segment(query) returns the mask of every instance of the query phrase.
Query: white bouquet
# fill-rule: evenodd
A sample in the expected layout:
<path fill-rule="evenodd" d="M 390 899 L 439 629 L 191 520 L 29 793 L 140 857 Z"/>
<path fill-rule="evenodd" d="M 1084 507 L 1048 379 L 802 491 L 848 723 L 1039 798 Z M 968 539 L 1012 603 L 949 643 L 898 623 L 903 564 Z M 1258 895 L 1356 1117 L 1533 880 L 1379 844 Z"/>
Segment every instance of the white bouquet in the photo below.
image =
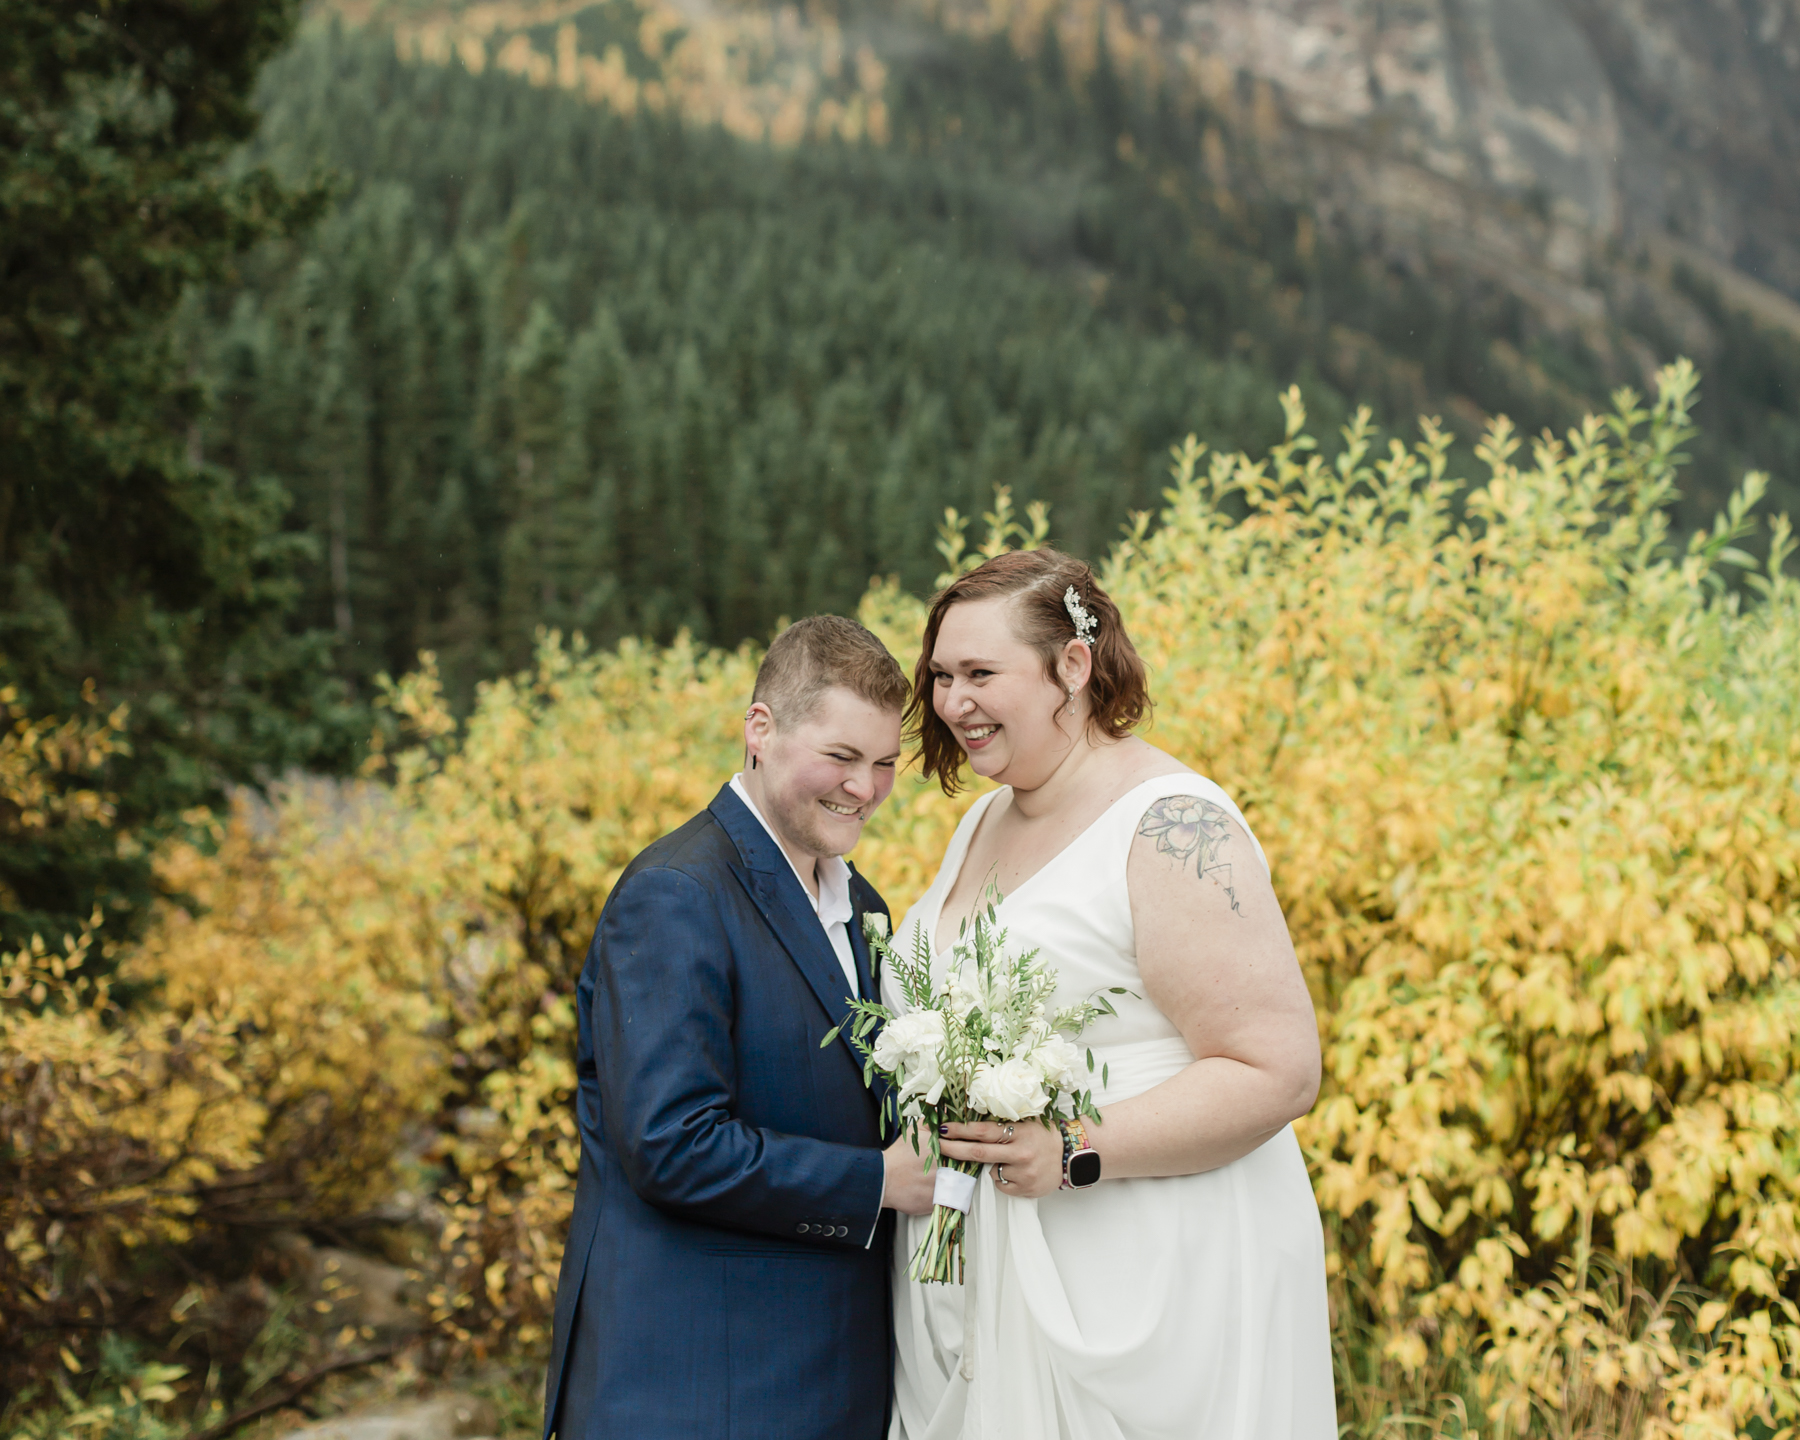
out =
<path fill-rule="evenodd" d="M 961 1283 L 963 1226 L 981 1165 L 944 1158 L 939 1147 L 939 1126 L 969 1121 L 1036 1122 L 1049 1126 L 1079 1116 L 1099 1121 L 1090 1090 L 1079 1087 L 1095 1062 L 1071 1041 L 1096 1016 L 1116 1013 L 1104 995 L 1051 1013 L 1046 1008 L 1058 985 L 1057 973 L 1039 962 L 1037 949 L 1008 957 L 1005 932 L 997 929 L 996 900 L 991 890 L 985 908 L 961 928 L 949 962 L 934 982 L 931 945 L 922 928 L 916 930 L 910 960 L 893 949 L 884 916 L 864 916 L 864 930 L 878 961 L 890 964 L 909 1008 L 898 1016 L 879 1003 L 860 999 L 821 1044 L 828 1047 L 849 1024 L 852 1044 L 865 1056 L 865 1082 L 880 1074 L 890 1085 L 883 1102 L 883 1121 L 908 1125 L 916 1152 L 924 1135 L 937 1171 L 930 1228 L 907 1270 L 914 1281 Z"/>

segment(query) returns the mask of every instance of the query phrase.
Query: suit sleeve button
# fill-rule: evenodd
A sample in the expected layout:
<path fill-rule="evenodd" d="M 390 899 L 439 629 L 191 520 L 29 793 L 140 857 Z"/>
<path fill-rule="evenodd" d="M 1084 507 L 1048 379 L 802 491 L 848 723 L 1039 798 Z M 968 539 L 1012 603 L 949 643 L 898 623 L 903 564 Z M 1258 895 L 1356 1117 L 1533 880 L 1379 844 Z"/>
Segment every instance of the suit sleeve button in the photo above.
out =
<path fill-rule="evenodd" d="M 840 1225 L 836 1229 L 836 1235 L 841 1238 L 848 1236 L 848 1228 Z"/>
<path fill-rule="evenodd" d="M 804 1235 L 805 1234 L 809 1233 L 809 1225 L 802 1223 L 797 1226 L 797 1233 Z"/>

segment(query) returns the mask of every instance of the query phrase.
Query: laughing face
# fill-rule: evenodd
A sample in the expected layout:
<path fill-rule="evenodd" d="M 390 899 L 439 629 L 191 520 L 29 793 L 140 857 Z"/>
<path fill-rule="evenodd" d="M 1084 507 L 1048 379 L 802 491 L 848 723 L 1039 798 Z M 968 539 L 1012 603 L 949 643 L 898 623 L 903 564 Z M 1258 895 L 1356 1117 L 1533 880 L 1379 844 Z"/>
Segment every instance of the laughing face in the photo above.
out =
<path fill-rule="evenodd" d="M 1069 685 L 1082 692 L 1092 667 L 1085 647 L 1073 640 L 1058 661 L 1062 683 L 1048 675 L 1041 655 L 1018 637 L 1013 621 L 1013 600 L 1002 597 L 956 604 L 943 615 L 931 657 L 932 704 L 939 718 L 951 729 L 977 774 L 1022 789 L 1036 789 L 1062 762 L 1083 730 L 1078 716 L 1066 715 Z"/>
<path fill-rule="evenodd" d="M 794 860 L 843 855 L 855 846 L 868 819 L 892 790 L 900 747 L 900 712 L 881 708 L 846 689 L 834 687 L 825 692 L 808 718 L 784 727 L 777 724 L 765 704 L 753 705 L 746 721 L 746 746 L 756 763 L 744 773 L 744 785 Z"/>

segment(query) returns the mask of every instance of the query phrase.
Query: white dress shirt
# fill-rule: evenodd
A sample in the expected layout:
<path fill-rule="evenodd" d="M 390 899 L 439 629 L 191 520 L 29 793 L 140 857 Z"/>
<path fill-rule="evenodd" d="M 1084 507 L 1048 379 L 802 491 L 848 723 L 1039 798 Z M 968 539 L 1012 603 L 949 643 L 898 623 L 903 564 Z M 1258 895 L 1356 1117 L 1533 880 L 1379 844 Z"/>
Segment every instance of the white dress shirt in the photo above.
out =
<path fill-rule="evenodd" d="M 850 868 L 840 856 L 818 858 L 815 871 L 818 894 L 814 896 L 790 858 L 789 862 L 821 924 L 827 939 L 840 964 L 849 987 L 847 995 L 855 998 L 860 992 L 848 927 L 855 911 L 850 894 Z M 785 858 L 787 853 L 770 825 L 746 790 L 741 772 L 732 777 L 729 785 L 771 837 Z"/>

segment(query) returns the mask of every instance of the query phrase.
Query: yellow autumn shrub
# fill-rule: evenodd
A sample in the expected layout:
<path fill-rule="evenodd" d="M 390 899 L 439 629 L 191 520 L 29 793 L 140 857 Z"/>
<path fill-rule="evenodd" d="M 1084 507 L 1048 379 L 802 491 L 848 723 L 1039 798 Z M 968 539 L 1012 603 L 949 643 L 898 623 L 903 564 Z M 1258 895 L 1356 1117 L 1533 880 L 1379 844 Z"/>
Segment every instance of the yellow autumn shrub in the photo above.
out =
<path fill-rule="evenodd" d="M 158 856 L 159 881 L 184 901 L 165 906 L 157 924 L 120 970 L 151 997 L 148 1012 L 131 1018 L 144 1026 L 167 1017 L 227 1037 L 229 1074 L 241 1102 L 251 1158 L 208 1185 L 199 1212 L 209 1224 L 301 1225 L 323 1219 L 350 1220 L 388 1197 L 391 1160 L 447 1089 L 447 1057 L 433 963 L 440 927 L 437 897 L 409 821 L 380 787 L 279 786 L 271 806 L 243 797 L 211 846 L 173 843 Z"/>
<path fill-rule="evenodd" d="M 1477 481 L 1451 478 L 1441 430 L 1378 450 L 1364 415 L 1326 462 L 1290 393 L 1288 438 L 1261 460 L 1179 446 L 1165 509 L 1136 520 L 1104 570 L 1154 676 L 1154 740 L 1231 790 L 1263 840 L 1319 1010 L 1326 1088 L 1300 1130 L 1327 1225 L 1345 1419 L 1365 1435 L 1414 1415 L 1443 1433 L 1727 1436 L 1784 1433 L 1800 1414 L 1796 932 L 1800 917 L 1800 591 L 1782 572 L 1789 532 L 1777 523 L 1770 562 L 1739 591 L 1722 582 L 1761 485 L 1751 476 L 1713 533 L 1673 546 L 1663 526 L 1695 377 L 1684 365 L 1664 372 L 1654 405 L 1629 396 L 1567 436 L 1522 442 L 1502 420 L 1486 436 Z M 131 965 L 181 1015 L 200 1015 L 213 995 L 261 1007 L 241 1041 L 244 1103 L 346 1105 L 342 1151 L 293 1176 L 348 1208 L 379 1192 L 402 1134 L 433 1134 L 444 1266 L 431 1300 L 445 1335 L 478 1354 L 542 1344 L 573 1190 L 573 985 L 605 893 L 637 849 L 705 804 L 734 766 L 756 655 L 630 644 L 602 654 L 546 636 L 533 671 L 485 686 L 465 721 L 452 720 L 429 665 L 390 688 L 395 727 L 363 786 L 296 786 L 273 808 L 240 806 L 215 852 L 170 851 L 167 878 L 201 903 L 165 914 Z M 898 908 L 923 890 L 963 806 L 906 775 L 854 858 Z M 876 583 L 861 613 L 910 667 L 922 617 L 920 600 Z M 997 507 L 986 551 L 1041 534 Z M 953 569 L 968 564 L 955 523 L 944 541 Z"/>
<path fill-rule="evenodd" d="M 113 797 L 81 779 L 95 777 L 109 756 L 126 749 L 124 738 L 127 710 L 122 705 L 105 717 L 59 719 L 30 715 L 20 702 L 16 686 L 0 687 L 0 828 L 28 833 L 58 823 L 83 822 L 109 824 L 115 811 Z M 91 707 L 97 696 L 91 681 L 84 689 L 84 698 Z M 0 904 L 13 899 L 0 890 Z"/>
<path fill-rule="evenodd" d="M 300 1226 L 354 1218 L 392 1193 L 392 1161 L 405 1136 L 433 1113 L 448 1077 L 433 981 L 415 967 L 428 948 L 406 930 L 428 910 L 392 798 L 372 787 L 366 792 L 295 793 L 277 812 L 244 800 L 216 846 L 172 845 L 158 858 L 163 882 L 186 893 L 187 905 L 167 907 L 145 941 L 113 971 L 100 954 L 99 916 L 78 934 L 0 954 L 0 1404 L 64 1364 L 75 1369 L 111 1329 L 167 1329 L 210 1293 L 168 1257 L 229 1226 Z M 29 797 L 48 786 L 66 813 L 106 820 L 111 802 L 100 792 L 69 791 L 68 775 L 93 768 L 117 742 L 122 716 L 91 725 L 18 722 L 14 736 L 55 742 L 0 750 L 7 794 Z"/>
<path fill-rule="evenodd" d="M 1479 450 L 1489 477 L 1468 490 L 1446 482 L 1442 433 L 1373 455 L 1359 426 L 1329 466 L 1312 449 L 1291 396 L 1289 438 L 1265 463 L 1182 448 L 1167 511 L 1113 561 L 1110 580 L 1156 675 L 1160 740 L 1237 794 L 1262 839 L 1321 1013 L 1326 1091 L 1300 1129 L 1332 1236 L 1341 1326 L 1367 1325 L 1359 1380 L 1424 1374 L 1449 1354 L 1478 1359 L 1482 1403 L 1508 1433 L 1614 1433 L 1628 1413 L 1650 1433 L 1735 1436 L 1753 1415 L 1781 1429 L 1798 1415 L 1795 1227 L 1800 801 L 1800 589 L 1780 571 L 1791 544 L 1783 521 L 1749 607 L 1718 580 L 1762 483 L 1752 475 L 1712 534 L 1670 554 L 1662 518 L 1694 376 L 1668 370 L 1652 411 L 1622 395 L 1617 413 L 1524 448 L 1501 422 Z"/>

